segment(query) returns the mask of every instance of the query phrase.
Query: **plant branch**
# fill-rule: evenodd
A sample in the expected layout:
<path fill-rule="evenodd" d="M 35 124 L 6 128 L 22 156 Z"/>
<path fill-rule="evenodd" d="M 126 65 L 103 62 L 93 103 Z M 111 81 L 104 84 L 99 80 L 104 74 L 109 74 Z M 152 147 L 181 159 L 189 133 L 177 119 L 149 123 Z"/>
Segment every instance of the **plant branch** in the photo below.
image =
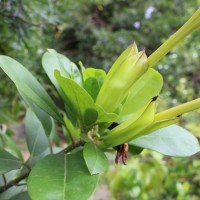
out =
<path fill-rule="evenodd" d="M 59 152 L 58 151 L 58 155 L 60 153 L 68 153 L 78 147 L 83 146 L 86 142 L 82 140 L 78 140 L 77 142 L 73 143 L 65 148 Z"/>
<path fill-rule="evenodd" d="M 2 174 L 2 175 L 4 182 L 5 186 L 7 183 L 7 182 L 6 178 L 4 174 Z"/>
<path fill-rule="evenodd" d="M 27 172 L 23 174 L 15 179 L 0 187 L 0 193 L 1 193 L 13 186 L 18 184 L 19 182 L 28 177 L 28 176 L 30 172 L 31 171 L 27 171 Z"/>

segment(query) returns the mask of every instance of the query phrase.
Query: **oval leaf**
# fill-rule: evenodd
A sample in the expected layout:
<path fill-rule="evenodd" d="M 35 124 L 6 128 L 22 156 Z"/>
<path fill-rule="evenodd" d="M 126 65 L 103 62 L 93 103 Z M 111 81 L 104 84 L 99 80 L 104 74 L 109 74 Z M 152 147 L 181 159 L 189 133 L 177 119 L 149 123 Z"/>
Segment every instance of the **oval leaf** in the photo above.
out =
<path fill-rule="evenodd" d="M 144 148 L 150 149 L 169 156 L 174 156 L 181 157 L 190 156 L 200 151 L 200 147 L 198 141 L 193 135 L 193 134 L 188 131 L 185 129 L 176 125 L 172 125 L 167 127 L 166 127 L 154 132 L 153 133 L 136 139 L 130 142 L 131 145 L 134 145 L 139 147 Z"/>
<path fill-rule="evenodd" d="M 39 155 L 45 151 L 49 146 L 48 140 L 43 127 L 41 123 L 34 113 L 33 113 L 31 109 L 28 109 L 26 115 L 25 123 L 26 135 L 26 140 L 29 151 L 31 156 L 33 157 Z"/>
<path fill-rule="evenodd" d="M 108 113 L 100 106 L 96 104 L 95 103 L 96 109 L 98 112 L 98 116 L 97 123 L 110 123 L 116 121 L 118 119 L 118 115 L 115 113 Z"/>
<path fill-rule="evenodd" d="M 23 158 L 22 153 L 20 149 L 10 136 L 8 136 L 7 134 L 3 134 L 1 135 L 3 142 L 4 140 L 4 145 L 0 139 L 0 147 L 4 148 L 2 147 L 5 145 L 8 150 L 9 148 L 9 152 L 10 152 L 20 160 L 23 162 Z"/>
<path fill-rule="evenodd" d="M 4 150 L 4 149 L 0 147 L 0 175 L 3 174 L 4 174 L 10 171 L 15 169 L 19 169 L 20 168 L 22 164 L 18 159 L 8 152 Z"/>
<path fill-rule="evenodd" d="M 52 49 L 48 49 L 48 52 L 45 53 L 42 58 L 42 64 L 44 69 L 52 82 L 59 91 L 59 87 L 60 88 L 54 76 L 54 72 L 56 69 L 62 72 L 63 76 L 64 76 L 73 80 L 79 84 L 82 85 L 82 77 L 80 72 L 77 66 L 66 57 L 63 55 L 58 53 L 54 50 Z"/>
<path fill-rule="evenodd" d="M 2 56 L 1 54 L 0 59 L 0 66 L 3 70 L 15 84 L 20 93 L 23 93 L 23 96 L 25 96 L 39 107 L 42 109 L 54 118 L 62 123 L 63 122 L 61 117 L 53 101 L 44 89 L 40 84 L 27 69 L 20 64 L 20 63 L 13 59 L 7 56 Z"/>
<path fill-rule="evenodd" d="M 84 82 L 83 86 L 84 88 L 90 95 L 93 99 L 95 102 L 97 97 L 97 96 L 100 90 L 100 86 L 96 78 L 92 77 L 90 77 L 85 81 Z"/>
<path fill-rule="evenodd" d="M 73 109 L 79 118 L 80 122 L 84 128 L 91 125 L 97 120 L 98 114 L 95 108 L 95 105 L 93 100 L 89 94 L 80 86 L 75 82 L 72 80 L 61 76 L 59 71 L 56 70 L 55 72 L 55 76 L 59 83 L 65 94 L 68 98 L 73 106 Z"/>
<path fill-rule="evenodd" d="M 31 172 L 28 181 L 28 191 L 30 196 L 32 200 L 88 200 L 91 195 L 95 189 L 99 179 L 97 175 L 91 176 L 86 166 L 82 155 L 82 151 L 75 154 L 65 155 L 58 154 L 54 155 L 49 155 L 37 163 Z"/>
<path fill-rule="evenodd" d="M 84 145 L 84 149 L 83 153 L 86 164 L 91 175 L 92 175 L 104 172 L 108 167 L 108 161 L 104 153 L 100 150 L 93 144 L 89 142 Z"/>

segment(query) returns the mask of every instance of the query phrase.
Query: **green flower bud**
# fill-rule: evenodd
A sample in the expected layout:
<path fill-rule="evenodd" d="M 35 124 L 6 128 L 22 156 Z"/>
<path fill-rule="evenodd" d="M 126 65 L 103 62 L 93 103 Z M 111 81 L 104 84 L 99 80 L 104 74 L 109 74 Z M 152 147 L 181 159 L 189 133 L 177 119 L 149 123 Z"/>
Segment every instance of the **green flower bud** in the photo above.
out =
<path fill-rule="evenodd" d="M 140 136 L 143 130 L 153 123 L 155 114 L 155 100 L 153 100 L 137 113 L 127 120 L 111 130 L 104 136 L 102 136 L 98 144 L 99 147 L 105 149 L 103 148 L 113 147 L 130 141 Z M 143 133 L 144 135 L 147 133 Z"/>
<path fill-rule="evenodd" d="M 100 105 L 106 112 L 114 112 L 127 95 L 130 89 L 135 82 L 146 72 L 148 68 L 148 64 L 146 55 L 144 51 L 138 52 L 135 44 L 134 44 L 130 46 L 129 46 L 120 56 L 113 65 L 108 73 L 104 82 L 97 97 L 96 103 Z"/>

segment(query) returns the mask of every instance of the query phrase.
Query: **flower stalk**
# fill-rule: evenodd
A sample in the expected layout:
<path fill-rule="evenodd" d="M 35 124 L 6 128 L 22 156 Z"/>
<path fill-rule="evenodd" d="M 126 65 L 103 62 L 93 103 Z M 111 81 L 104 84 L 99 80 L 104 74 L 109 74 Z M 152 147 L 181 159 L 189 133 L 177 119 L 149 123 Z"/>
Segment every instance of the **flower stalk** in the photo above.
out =
<path fill-rule="evenodd" d="M 167 110 L 161 112 L 155 115 L 155 121 L 163 120 L 167 119 L 171 119 L 171 118 L 179 116 L 185 113 L 193 111 L 199 108 L 200 108 L 200 98 L 193 100 L 188 102 L 174 107 Z"/>
<path fill-rule="evenodd" d="M 200 27 L 200 7 L 187 22 L 175 33 L 164 43 L 153 53 L 148 57 L 149 67 L 151 67 L 154 65 L 164 56 L 174 47 L 187 36 L 196 30 Z"/>

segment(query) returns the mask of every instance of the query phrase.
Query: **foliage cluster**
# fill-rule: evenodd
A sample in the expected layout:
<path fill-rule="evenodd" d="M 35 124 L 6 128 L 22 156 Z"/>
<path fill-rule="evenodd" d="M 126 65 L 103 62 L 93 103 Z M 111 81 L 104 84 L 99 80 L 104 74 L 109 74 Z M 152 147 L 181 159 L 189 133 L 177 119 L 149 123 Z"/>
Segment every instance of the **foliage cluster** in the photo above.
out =
<path fill-rule="evenodd" d="M 139 1 L 130 2 L 109 0 L 101 1 L 69 1 L 65 3 L 57 1 L 49 1 L 47 5 L 42 1 L 25 2 L 17 1 L 3 1 L 0 14 L 3 19 L 0 23 L 3 32 L 0 51 L 11 56 L 24 61 L 42 82 L 46 79 L 38 63 L 39 58 L 33 58 L 33 54 L 41 55 L 47 46 L 55 46 L 77 62 L 80 58 L 88 66 L 103 67 L 107 69 L 118 54 L 134 40 L 142 47 L 148 48 L 147 54 L 151 54 L 167 36 L 174 32 L 180 25 L 195 9 L 196 3 L 178 1 L 172 2 L 167 1 L 157 2 L 146 1 L 142 10 L 138 9 Z M 106 74 L 101 71 L 88 69 L 82 79 L 74 64 L 67 64 L 67 72 L 60 67 L 61 75 L 48 72 L 52 63 L 65 61 L 61 55 L 49 49 L 50 54 L 46 53 L 47 59 L 43 59 L 43 66 L 49 77 L 57 89 L 64 102 L 60 101 L 57 105 L 64 111 L 61 119 L 57 109 L 47 95 L 43 95 L 43 90 L 33 81 L 31 85 L 26 81 L 32 76 L 22 77 L 26 84 L 24 85 L 17 80 L 18 73 L 14 74 L 7 72 L 16 85 L 27 106 L 32 108 L 26 113 L 26 139 L 31 158 L 24 164 L 21 153 L 9 137 L 1 130 L 1 146 L 8 151 L 1 150 L 1 156 L 9 157 L 14 164 L 11 168 L 11 163 L 7 163 L 7 167 L 1 166 L 2 173 L 7 175 L 0 179 L 2 186 L 7 181 L 12 181 L 14 177 L 22 175 L 29 176 L 29 166 L 32 167 L 45 155 L 62 151 L 59 147 L 49 148 L 52 141 L 59 146 L 54 121 L 47 113 L 60 122 L 63 131 L 67 142 L 75 140 L 80 137 L 87 142 L 88 138 L 84 136 L 83 132 L 90 132 L 92 137 L 99 137 L 97 133 L 106 129 L 96 130 L 93 123 L 98 112 L 97 122 L 113 122 L 115 117 L 119 110 L 115 113 L 106 113 L 93 103 L 82 91 L 79 87 L 62 76 L 70 73 L 70 78 L 83 87 L 91 96 L 95 102 Z M 188 37 L 183 44 L 172 51 L 156 68 L 164 75 L 166 83 L 164 87 L 165 92 L 161 95 L 160 101 L 161 109 L 171 106 L 179 102 L 184 102 L 196 98 L 199 94 L 198 86 L 199 80 L 197 73 L 199 55 L 197 54 L 198 48 L 198 33 L 192 37 Z M 74 156 L 50 155 L 35 167 L 31 175 L 38 179 L 30 178 L 29 185 L 29 192 L 34 199 L 43 198 L 38 196 L 35 191 L 38 181 L 42 183 L 39 175 L 47 163 L 52 163 L 52 172 L 58 165 L 65 166 L 69 172 L 73 167 L 68 165 L 69 160 L 80 166 L 79 170 L 86 174 L 95 174 L 105 170 L 106 162 L 104 154 L 95 146 L 88 143 L 84 148 L 84 161 L 80 153 L 75 152 Z M 10 102 L 9 95 L 12 99 L 12 114 L 17 118 L 21 116 L 22 104 L 16 103 L 15 91 L 5 89 L 9 84 L 2 74 L 3 79 L 0 90 L 1 94 L 7 98 L 1 98 L 1 121 L 8 121 L 8 109 Z M 9 198 L 27 198 L 26 186 L 13 187 L 4 193 Z M 82 182 L 91 181 L 88 186 L 89 190 L 85 189 L 86 196 L 93 190 L 97 180 L 94 175 L 93 180 L 79 175 L 82 179 L 78 188 L 84 188 Z M 177 182 L 179 199 L 188 192 L 188 183 L 181 184 Z M 131 194 L 125 194 L 128 198 L 132 195 L 141 195 L 141 191 L 146 191 L 150 188 L 142 188 L 145 184 L 135 190 Z M 45 88 L 51 93 L 58 103 L 58 95 L 49 83 Z M 77 129 L 77 120 L 68 110 L 71 102 L 75 112 L 80 120 Z M 72 181 L 71 177 L 66 176 L 65 171 L 58 169 L 59 173 L 55 177 L 65 177 L 68 181 Z M 169 170 L 162 166 L 158 167 L 156 161 L 151 165 L 165 173 Z M 99 163 L 104 163 L 93 167 L 93 160 L 87 158 L 92 157 L 100 159 Z M 110 188 L 115 192 L 115 187 L 122 187 L 120 179 Z M 63 82 L 77 92 L 75 96 L 64 86 Z M 189 123 L 187 126 L 198 133 L 197 125 Z M 180 14 L 181 18 L 175 18 L 176 24 L 171 13 Z M 95 108 L 85 115 L 85 110 L 89 107 Z M 155 184 L 160 184 L 163 179 L 163 173 L 160 178 Z M 182 13 L 183 7 L 187 12 L 184 17 Z M 139 161 L 131 161 L 136 165 L 140 166 Z M 33 131 L 34 127 L 38 127 L 37 134 Z M 79 92 L 83 98 L 76 99 Z M 11 34 L 11 29 L 20 35 Z M 22 167 L 21 170 L 7 171 Z M 46 175 L 53 177 L 49 170 Z M 141 176 L 132 175 L 138 180 Z M 83 99 L 91 102 L 89 106 Z M 81 64 L 82 73 L 84 74 L 84 68 Z M 33 140 L 37 141 L 33 147 L 32 143 Z M 187 117 L 182 120 L 190 122 Z M 177 145 L 180 141 L 173 139 Z M 189 115 L 193 119 L 197 118 L 193 115 Z M 18 195 L 19 190 L 25 191 Z M 46 113 L 40 110 L 37 106 L 43 109 Z M 175 25 L 170 27 L 166 23 Z M 132 183 L 128 180 L 130 188 Z M 125 195 L 122 188 L 122 194 L 117 195 Z M 90 153 L 95 151 L 95 156 Z M 40 193 L 45 195 L 45 190 Z M 182 149 L 179 153 L 185 153 Z M 12 41 L 7 43 L 8 38 Z M 17 64 L 12 61 L 13 66 Z M 39 88 L 38 94 L 35 90 Z M 80 107 L 78 112 L 76 106 Z M 134 145 L 141 143 L 137 141 Z M 164 193 L 158 191 L 159 195 Z M 74 194 L 68 192 L 69 196 Z M 111 143 L 115 141 L 111 138 Z M 82 140 L 79 145 L 83 145 Z M 148 167 L 148 162 L 144 168 Z M 129 168 L 126 173 L 130 173 Z M 37 87 L 32 88 L 33 84 Z M 56 78 L 59 84 L 55 82 Z M 78 14 L 75 10 L 79 10 Z"/>

